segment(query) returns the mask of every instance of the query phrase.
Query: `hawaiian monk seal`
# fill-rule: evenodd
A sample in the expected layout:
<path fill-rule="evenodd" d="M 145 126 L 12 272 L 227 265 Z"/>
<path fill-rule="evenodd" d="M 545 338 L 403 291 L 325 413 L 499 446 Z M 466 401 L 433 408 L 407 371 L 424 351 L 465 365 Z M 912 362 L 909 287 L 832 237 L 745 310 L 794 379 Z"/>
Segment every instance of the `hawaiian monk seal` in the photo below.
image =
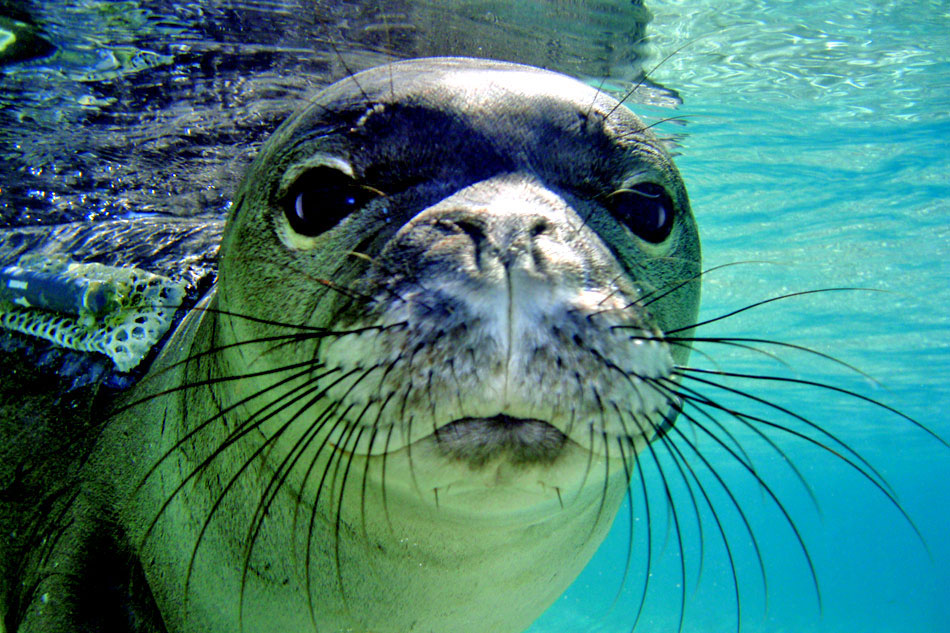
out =
<path fill-rule="evenodd" d="M 85 491 L 73 502 L 62 557 L 108 519 L 132 552 L 132 630 L 188 632 L 249 631 L 512 633 L 524 630 L 575 578 L 605 536 L 628 485 L 634 455 L 670 428 L 677 412 L 673 366 L 685 364 L 690 347 L 664 341 L 665 331 L 688 331 L 697 319 L 701 246 L 683 182 L 661 143 L 624 105 L 592 87 L 558 74 L 521 65 L 460 58 L 410 60 L 364 72 L 330 86 L 273 134 L 245 178 L 224 234 L 217 287 L 179 326 L 146 378 L 115 405 L 84 469 Z M 35 593 L 20 630 L 46 630 L 69 617 L 56 610 L 55 579 L 46 578 Z"/>

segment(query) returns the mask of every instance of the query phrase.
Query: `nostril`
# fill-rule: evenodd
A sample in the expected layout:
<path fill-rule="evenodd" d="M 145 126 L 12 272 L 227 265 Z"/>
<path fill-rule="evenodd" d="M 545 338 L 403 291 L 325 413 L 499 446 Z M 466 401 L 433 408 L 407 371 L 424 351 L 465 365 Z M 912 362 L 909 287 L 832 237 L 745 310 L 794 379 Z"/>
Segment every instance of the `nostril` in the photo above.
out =
<path fill-rule="evenodd" d="M 486 239 L 486 233 L 483 227 L 473 222 L 465 220 L 454 220 L 453 222 L 457 228 L 467 234 L 471 240 L 474 248 L 473 256 L 476 267 L 481 268 L 481 253 L 483 244 Z"/>
<path fill-rule="evenodd" d="M 453 223 L 458 228 L 468 235 L 476 245 L 480 245 L 481 242 L 485 240 L 486 236 L 485 230 L 476 223 L 465 220 L 454 220 Z"/>
<path fill-rule="evenodd" d="M 544 218 L 538 218 L 532 222 L 529 232 L 532 239 L 550 231 L 551 226 L 548 220 Z"/>

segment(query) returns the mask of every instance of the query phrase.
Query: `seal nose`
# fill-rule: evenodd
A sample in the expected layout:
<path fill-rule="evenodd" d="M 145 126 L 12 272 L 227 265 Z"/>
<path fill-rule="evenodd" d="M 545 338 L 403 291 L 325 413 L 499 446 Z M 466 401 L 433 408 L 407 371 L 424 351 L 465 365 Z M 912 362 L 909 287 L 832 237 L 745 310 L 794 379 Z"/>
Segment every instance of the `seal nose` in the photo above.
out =
<path fill-rule="evenodd" d="M 484 209 L 477 209 L 458 217 L 446 220 L 459 229 L 469 237 L 475 252 L 474 259 L 478 268 L 486 266 L 485 257 L 496 260 L 506 268 L 510 268 L 517 259 L 524 255 L 535 255 L 536 238 L 544 234 L 554 233 L 550 220 L 541 214 L 515 209 L 503 214 L 493 214 Z"/>
<path fill-rule="evenodd" d="M 577 252 L 571 249 L 581 222 L 566 200 L 530 174 L 518 172 L 501 175 L 468 186 L 422 212 L 410 222 L 409 231 L 412 224 L 438 224 L 452 243 L 460 272 L 464 269 L 475 277 L 492 279 L 519 271 L 540 278 L 548 276 L 563 264 L 576 265 Z M 449 245 L 432 242 L 433 252 Z"/>
<path fill-rule="evenodd" d="M 402 227 L 386 246 L 378 259 L 380 270 L 404 271 L 412 261 L 411 274 L 414 278 L 425 277 L 427 289 L 434 286 L 433 279 L 468 287 L 467 292 L 502 292 L 507 296 L 509 287 L 530 292 L 558 288 L 579 290 L 588 276 L 586 271 L 597 264 L 598 252 L 585 244 L 586 229 L 573 207 L 555 191 L 527 174 L 516 173 L 496 177 L 467 186 L 420 212 Z"/>

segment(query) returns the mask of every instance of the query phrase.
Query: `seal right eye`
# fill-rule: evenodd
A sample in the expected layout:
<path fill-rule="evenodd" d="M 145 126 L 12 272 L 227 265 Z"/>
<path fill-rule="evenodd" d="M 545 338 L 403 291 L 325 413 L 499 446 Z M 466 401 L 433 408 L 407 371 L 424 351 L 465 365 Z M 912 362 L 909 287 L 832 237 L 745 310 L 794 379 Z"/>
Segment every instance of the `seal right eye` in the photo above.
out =
<path fill-rule="evenodd" d="M 332 167 L 322 166 L 308 170 L 299 176 L 281 202 L 285 215 L 292 230 L 301 235 L 311 237 L 321 234 L 332 228 L 350 214 L 361 208 L 372 199 L 380 195 L 379 191 L 357 183 L 350 175 Z"/>

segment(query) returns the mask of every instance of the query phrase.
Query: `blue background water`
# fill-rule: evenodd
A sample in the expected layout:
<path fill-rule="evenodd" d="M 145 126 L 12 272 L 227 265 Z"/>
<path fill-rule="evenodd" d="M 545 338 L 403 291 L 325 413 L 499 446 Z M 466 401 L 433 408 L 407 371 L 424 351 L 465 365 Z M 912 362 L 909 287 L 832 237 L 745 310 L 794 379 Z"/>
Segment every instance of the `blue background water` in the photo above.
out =
<path fill-rule="evenodd" d="M 668 0 L 647 3 L 655 16 L 649 28 L 654 62 L 673 53 L 651 76 L 681 94 L 687 125 L 663 124 L 658 129 L 673 140 L 702 234 L 706 267 L 748 261 L 706 275 L 702 317 L 709 318 L 779 294 L 841 286 L 882 290 L 822 293 L 776 302 L 704 327 L 698 335 L 763 337 L 808 346 L 859 367 L 877 382 L 833 363 L 789 349 L 771 349 L 776 358 L 707 343 L 692 358 L 696 366 L 821 381 L 879 399 L 950 439 L 950 201 L 950 5 L 946 1 Z M 778 452 L 727 416 L 721 416 L 791 517 L 813 562 L 821 597 L 820 608 L 810 570 L 794 532 L 770 496 L 730 455 L 687 424 L 680 424 L 741 504 L 767 571 L 764 585 L 753 541 L 727 494 L 708 470 L 695 465 L 716 515 L 700 500 L 695 511 L 689 495 L 701 495 L 692 479 L 688 489 L 666 451 L 642 457 L 643 474 L 633 481 L 633 540 L 626 507 L 594 561 L 564 597 L 531 629 L 535 633 L 630 630 L 649 564 L 649 588 L 637 631 L 675 631 L 680 624 L 681 560 L 686 569 L 684 631 L 708 633 L 737 630 L 733 574 L 715 519 L 721 520 L 738 581 L 743 632 L 942 632 L 950 629 L 950 450 L 906 420 L 865 401 L 820 388 L 742 381 L 734 385 L 787 407 L 832 431 L 879 470 L 920 532 L 924 542 L 879 489 L 830 452 L 778 431 L 770 434 L 812 487 L 813 499 Z M 20 161 L 0 161 L 0 220 L 12 224 L 106 217 L 132 210 L 176 210 L 181 213 L 221 213 L 247 153 L 307 93 L 327 62 L 292 38 L 296 15 L 276 2 L 142 2 L 166 11 L 140 9 L 137 2 L 34 3 L 61 50 L 52 60 L 23 65 L 3 77 L 0 143 Z M 723 391 L 704 389 L 716 401 L 801 430 L 801 422 Z M 232 4 L 252 17 L 240 29 L 195 35 L 195 26 L 229 13 Z M 270 41 L 250 31 L 269 10 L 286 21 Z M 189 84 L 195 91 L 191 101 L 167 102 L 169 91 Z M 265 73 L 241 65 L 271 63 L 271 56 L 284 65 Z M 651 121 L 669 116 L 669 110 L 639 108 Z M 686 438 L 673 439 L 688 454 Z"/>
<path fill-rule="evenodd" d="M 687 45 L 653 73 L 656 79 L 681 91 L 689 120 L 678 158 L 702 232 L 706 266 L 756 259 L 774 263 L 735 266 L 707 276 L 702 316 L 709 317 L 782 292 L 847 285 L 883 289 L 885 293 L 848 292 L 812 295 L 773 304 L 707 327 L 703 333 L 765 336 L 808 345 L 858 366 L 880 381 L 878 385 L 823 362 L 782 351 L 793 372 L 761 358 L 715 350 L 719 366 L 822 379 L 879 398 L 950 438 L 950 124 L 950 4 L 943 2 L 716 1 L 652 2 L 654 46 L 661 54 Z M 930 554 L 882 494 L 833 456 L 791 439 L 781 443 L 813 486 L 820 512 L 775 453 L 761 444 L 748 447 L 761 475 L 789 508 L 813 559 L 821 592 L 820 612 L 809 572 L 794 536 L 773 504 L 722 450 L 709 455 L 744 496 L 743 504 L 760 538 L 768 578 L 768 609 L 749 537 L 721 494 L 718 505 L 737 560 L 744 632 L 950 632 L 950 451 L 893 414 L 836 393 L 762 385 L 756 393 L 774 398 L 832 429 L 881 470 L 924 537 Z M 620 514 L 611 537 L 577 583 L 531 631 L 626 631 L 642 591 L 643 510 L 636 512 L 635 555 L 623 593 L 610 612 L 626 559 L 628 525 Z M 708 633 L 737 630 L 728 561 L 707 508 L 703 513 L 706 548 L 701 574 L 692 508 L 680 502 L 687 566 L 685 631 Z M 651 587 L 638 631 L 675 631 L 679 620 L 679 566 L 675 532 L 663 506 L 663 486 L 655 471 L 646 470 L 655 527 Z"/>

